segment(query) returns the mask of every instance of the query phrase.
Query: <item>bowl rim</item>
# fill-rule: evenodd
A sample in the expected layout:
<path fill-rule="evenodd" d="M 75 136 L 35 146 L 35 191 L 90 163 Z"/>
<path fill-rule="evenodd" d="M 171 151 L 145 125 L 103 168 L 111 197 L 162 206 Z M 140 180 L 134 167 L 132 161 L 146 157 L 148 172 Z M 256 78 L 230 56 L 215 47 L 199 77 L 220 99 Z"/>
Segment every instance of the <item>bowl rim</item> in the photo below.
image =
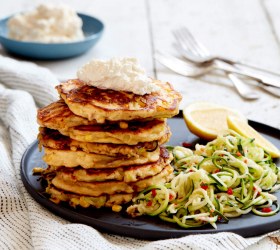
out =
<path fill-rule="evenodd" d="M 77 15 L 82 18 L 82 17 L 86 17 L 91 19 L 99 25 L 100 27 L 97 32 L 88 36 L 81 40 L 63 42 L 59 43 L 60 42 L 54 43 L 41 42 L 31 41 L 22 41 L 13 39 L 6 36 L 1 33 L 0 34 L 0 39 L 1 39 L 12 42 L 21 44 L 43 46 L 54 46 L 69 45 L 73 45 L 78 44 L 92 40 L 102 35 L 103 31 L 104 31 L 105 27 L 104 23 L 99 19 L 93 16 L 86 14 L 78 12 L 77 11 Z M 7 20 L 14 16 L 15 15 L 20 13 L 24 13 L 26 11 L 22 11 L 22 12 L 15 13 L 0 19 L 0 27 L 2 26 L 6 26 L 7 28 Z M 1 45 L 1 40 L 0 43 Z"/>

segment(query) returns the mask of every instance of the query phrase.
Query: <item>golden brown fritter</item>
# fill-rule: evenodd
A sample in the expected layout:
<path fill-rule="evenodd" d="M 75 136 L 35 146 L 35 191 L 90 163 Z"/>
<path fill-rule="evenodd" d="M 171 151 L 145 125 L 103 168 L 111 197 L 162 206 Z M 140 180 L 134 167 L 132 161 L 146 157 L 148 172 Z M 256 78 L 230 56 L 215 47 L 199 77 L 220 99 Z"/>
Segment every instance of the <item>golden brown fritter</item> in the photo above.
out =
<path fill-rule="evenodd" d="M 57 204 L 61 202 L 61 201 L 68 202 L 69 202 L 70 206 L 76 207 L 77 206 L 81 206 L 86 208 L 90 206 L 97 207 L 95 208 L 106 207 L 111 207 L 114 205 L 121 205 L 127 203 L 132 200 L 134 194 L 121 193 L 117 194 L 108 195 L 94 196 L 90 196 L 80 195 L 73 193 L 64 191 L 56 188 L 52 185 L 49 185 L 46 190 L 46 191 L 50 196 L 50 200 Z"/>
<path fill-rule="evenodd" d="M 139 143 L 135 145 L 118 144 L 106 143 L 97 143 L 81 142 L 70 138 L 59 133 L 59 131 L 50 129 L 44 127 L 40 127 L 38 137 L 40 147 L 44 146 L 45 147 L 60 150 L 83 151 L 87 153 L 91 153 L 107 155 L 116 157 L 119 156 L 124 156 L 128 157 L 135 156 L 146 156 L 148 152 L 156 150 L 157 146 L 163 144 L 169 140 L 170 136 L 170 131 L 167 131 L 165 135 L 158 141 L 146 142 Z"/>
<path fill-rule="evenodd" d="M 75 193 L 81 195 L 95 196 L 99 196 L 104 194 L 108 194 L 110 195 L 120 193 L 130 193 L 139 192 L 143 190 L 149 186 L 157 184 L 162 184 L 168 182 L 173 176 L 173 168 L 168 164 L 159 174 L 133 182 L 128 183 L 121 181 L 116 181 L 94 182 L 83 182 L 74 180 L 71 175 L 68 175 L 63 172 L 58 172 L 55 177 L 51 180 L 51 184 L 57 188 L 65 191 Z"/>
<path fill-rule="evenodd" d="M 38 110 L 37 115 L 37 121 L 39 125 L 43 127 L 47 127 L 53 129 L 59 129 L 71 127 L 75 126 L 84 125 L 96 124 L 96 121 L 90 121 L 87 119 L 83 117 L 75 115 L 68 107 L 63 100 L 59 100 L 49 105 Z"/>
<path fill-rule="evenodd" d="M 180 94 L 168 83 L 157 80 L 153 80 L 155 84 L 161 88 L 159 92 L 143 95 L 137 95 L 131 92 L 117 91 L 106 89 L 101 89 L 87 85 L 83 82 L 77 79 L 73 79 L 56 86 L 57 91 L 64 100 L 73 113 L 91 120 L 95 120 L 99 123 L 104 123 L 106 119 L 108 121 L 131 120 L 149 118 L 168 118 L 176 115 L 179 111 L 179 103 L 182 98 Z"/>
<path fill-rule="evenodd" d="M 124 156 L 117 156 L 117 157 L 105 155 L 91 153 L 87 153 L 83 151 L 59 150 L 48 148 L 44 148 L 44 154 L 43 159 L 48 165 L 57 166 L 76 167 L 80 166 L 87 169 L 90 168 L 97 168 L 95 169 L 104 168 L 115 168 L 123 166 L 129 166 L 135 164 L 143 164 L 151 162 L 156 162 L 159 158 L 160 153 L 160 149 L 158 146 L 157 149 L 151 152 L 149 152 L 144 156 L 130 156 L 132 157 Z"/>
<path fill-rule="evenodd" d="M 62 172 L 65 174 L 70 175 L 73 180 L 89 182 L 99 182 L 103 181 L 114 180 L 128 182 L 134 182 L 140 179 L 143 179 L 157 174 L 162 171 L 165 166 L 170 163 L 172 159 L 172 155 L 165 148 L 161 148 L 160 157 L 158 161 L 152 163 L 148 163 L 140 165 L 131 165 L 125 167 L 98 169 L 85 169 L 81 167 L 72 168 L 61 166 L 50 166 L 45 170 L 41 173 L 44 175 L 52 174 Z"/>
<path fill-rule="evenodd" d="M 78 141 L 86 142 L 105 143 L 135 145 L 141 142 L 146 142 L 157 141 L 161 139 L 169 130 L 166 119 L 152 119 L 154 120 L 142 121 L 131 121 L 128 123 L 124 122 L 120 124 L 104 124 L 88 125 L 84 125 L 63 129 L 59 129 L 60 133 Z"/>

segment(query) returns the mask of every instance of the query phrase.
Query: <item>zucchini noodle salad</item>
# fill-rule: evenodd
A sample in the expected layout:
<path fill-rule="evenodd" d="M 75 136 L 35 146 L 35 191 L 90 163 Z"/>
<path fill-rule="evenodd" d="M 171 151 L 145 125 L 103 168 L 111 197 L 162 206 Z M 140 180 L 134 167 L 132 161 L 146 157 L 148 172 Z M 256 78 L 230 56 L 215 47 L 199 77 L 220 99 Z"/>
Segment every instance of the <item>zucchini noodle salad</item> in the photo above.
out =
<path fill-rule="evenodd" d="M 173 153 L 173 164 L 175 176 L 172 181 L 163 185 L 158 185 L 150 186 L 133 199 L 133 204 L 127 208 L 127 212 L 134 217 L 142 215 L 158 216 L 163 220 L 168 222 L 175 223 L 184 228 L 190 228 L 199 227 L 209 223 L 216 229 L 217 227 L 216 222 L 228 223 L 230 217 L 237 217 L 251 212 L 260 216 L 272 216 L 279 212 L 279 205 L 277 201 L 277 196 L 270 194 L 280 189 L 280 172 L 269 154 L 255 144 L 254 139 L 247 138 L 243 137 L 230 129 L 225 135 L 219 136 L 214 140 L 204 145 L 197 144 L 194 151 L 188 148 L 177 146 L 173 147 L 167 146 L 168 150 Z"/>

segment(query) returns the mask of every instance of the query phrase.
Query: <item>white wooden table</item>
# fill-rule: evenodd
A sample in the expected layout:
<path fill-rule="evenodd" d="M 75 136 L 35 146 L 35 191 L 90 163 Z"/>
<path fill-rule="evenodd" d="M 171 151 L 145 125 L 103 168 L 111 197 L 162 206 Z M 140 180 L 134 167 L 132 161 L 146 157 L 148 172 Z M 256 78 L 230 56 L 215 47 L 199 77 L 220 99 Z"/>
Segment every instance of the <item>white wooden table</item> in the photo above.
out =
<path fill-rule="evenodd" d="M 210 77 L 205 77 L 198 79 L 192 79 L 177 75 L 159 64 L 153 58 L 154 51 L 158 50 L 175 55 L 179 55 L 174 46 L 174 38 L 171 31 L 183 25 L 187 26 L 194 34 L 200 40 L 215 54 L 222 55 L 235 59 L 245 61 L 276 72 L 280 70 L 280 0 L 249 0 L 245 1 L 239 0 L 226 1 L 222 0 L 179 0 L 175 1 L 167 0 L 139 0 L 135 1 L 125 0 L 64 0 L 64 2 L 72 6 L 78 11 L 92 15 L 102 20 L 105 25 L 105 32 L 98 44 L 91 50 L 82 56 L 70 59 L 57 61 L 34 61 L 37 63 L 50 69 L 61 79 L 67 79 L 75 76 L 77 68 L 92 58 L 109 58 L 119 56 L 130 56 L 137 57 L 150 76 L 172 83 L 184 96 L 181 107 L 198 100 L 207 100 L 232 107 L 240 110 L 250 119 L 268 124 L 275 127 L 280 128 L 280 99 L 259 89 L 262 98 L 252 101 L 246 101 L 239 96 L 233 86 L 226 78 Z M 44 0 L 11 0 L 1 4 L 0 17 L 6 16 L 21 10 L 32 8 Z M 5 51 L 0 49 L 0 53 L 6 55 Z M 53 0 L 47 2 L 57 2 Z"/>

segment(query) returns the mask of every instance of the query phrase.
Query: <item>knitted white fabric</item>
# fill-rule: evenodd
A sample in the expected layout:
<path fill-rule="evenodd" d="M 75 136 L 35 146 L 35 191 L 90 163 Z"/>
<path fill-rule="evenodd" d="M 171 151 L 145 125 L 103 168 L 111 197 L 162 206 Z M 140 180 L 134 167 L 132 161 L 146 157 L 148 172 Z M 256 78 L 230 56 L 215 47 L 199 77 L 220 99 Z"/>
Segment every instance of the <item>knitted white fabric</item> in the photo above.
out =
<path fill-rule="evenodd" d="M 169 249 L 214 249 L 244 249 L 250 245 L 250 249 L 276 249 L 276 245 L 280 240 L 280 232 L 270 233 L 270 237 L 266 236 L 250 238 L 245 238 L 232 233 L 223 233 L 204 235 L 192 235 L 176 239 L 156 241 L 147 241 L 107 234 L 102 234 L 93 228 L 85 225 L 71 223 L 55 215 L 37 203 L 27 192 L 22 183 L 20 175 L 20 161 L 25 150 L 36 138 L 38 128 L 36 122 L 36 104 L 40 106 L 46 105 L 59 98 L 54 88 L 58 82 L 54 75 L 48 70 L 31 63 L 19 62 L 9 58 L 0 57 L 0 173 L 0 249 L 127 249 Z"/>

